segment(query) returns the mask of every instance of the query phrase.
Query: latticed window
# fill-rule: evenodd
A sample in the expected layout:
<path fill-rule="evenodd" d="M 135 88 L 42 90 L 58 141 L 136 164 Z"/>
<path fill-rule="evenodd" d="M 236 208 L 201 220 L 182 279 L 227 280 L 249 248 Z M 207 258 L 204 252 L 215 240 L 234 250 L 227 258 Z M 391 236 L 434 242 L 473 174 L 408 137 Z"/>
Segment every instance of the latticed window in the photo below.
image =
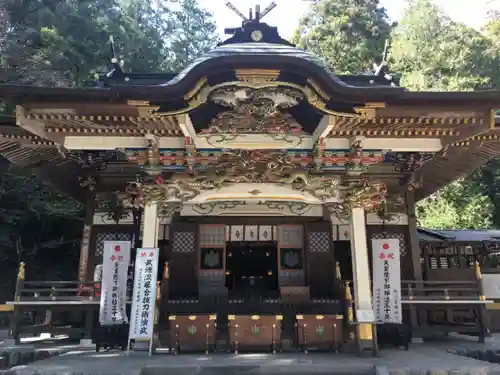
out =
<path fill-rule="evenodd" d="M 119 232 L 99 232 L 96 236 L 95 258 L 101 259 L 103 254 L 104 248 L 104 241 L 131 241 L 133 236 L 129 233 Z"/>

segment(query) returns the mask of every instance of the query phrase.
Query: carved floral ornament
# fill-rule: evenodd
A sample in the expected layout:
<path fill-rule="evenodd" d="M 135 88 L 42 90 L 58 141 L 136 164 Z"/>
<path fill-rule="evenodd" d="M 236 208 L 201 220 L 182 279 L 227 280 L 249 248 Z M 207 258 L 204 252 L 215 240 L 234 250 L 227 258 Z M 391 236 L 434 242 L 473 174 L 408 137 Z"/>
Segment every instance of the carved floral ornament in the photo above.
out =
<path fill-rule="evenodd" d="M 289 186 L 294 190 L 309 194 L 315 197 L 321 202 L 327 203 L 333 199 L 337 201 L 344 199 L 343 206 L 336 205 L 336 210 L 343 210 L 358 206 L 373 209 L 384 200 L 387 189 L 384 184 L 370 184 L 361 179 L 344 181 L 342 175 L 330 173 L 317 174 L 294 163 L 285 151 L 277 151 L 273 152 L 258 150 L 226 150 L 221 156 L 216 165 L 212 165 L 203 171 L 181 172 L 174 173 L 167 181 L 160 175 L 156 176 L 154 183 L 133 182 L 128 185 L 124 193 L 120 194 L 119 198 L 123 201 L 125 206 L 134 207 L 143 207 L 151 202 L 157 202 L 162 215 L 168 216 L 182 208 L 182 204 L 191 200 L 205 191 L 215 190 L 238 183 L 272 183 L 284 186 Z M 270 208 L 278 208 L 279 202 L 264 202 Z M 306 208 L 294 206 L 301 213 Z M 259 193 L 255 193 L 257 199 Z"/>

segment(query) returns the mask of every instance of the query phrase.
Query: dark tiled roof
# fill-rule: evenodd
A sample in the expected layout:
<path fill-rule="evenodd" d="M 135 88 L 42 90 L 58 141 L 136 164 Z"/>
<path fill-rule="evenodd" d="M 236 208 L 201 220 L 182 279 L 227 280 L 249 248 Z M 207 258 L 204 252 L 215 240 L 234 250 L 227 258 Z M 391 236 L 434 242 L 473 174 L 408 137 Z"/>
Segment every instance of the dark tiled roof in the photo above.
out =
<path fill-rule="evenodd" d="M 255 43 L 240 43 L 221 45 L 206 53 L 196 59 L 184 69 L 173 79 L 167 82 L 165 85 L 172 85 L 176 83 L 186 76 L 193 68 L 208 60 L 218 58 L 229 56 L 282 56 L 303 59 L 313 63 L 323 70 L 329 70 L 326 66 L 317 56 L 292 46 L 280 44 L 253 42 Z M 328 71 L 332 77 L 336 78 L 332 73 Z"/>
<path fill-rule="evenodd" d="M 426 242 L 500 242 L 500 230 L 437 230 L 433 229 L 419 228 L 418 230 L 419 240 Z"/>
<path fill-rule="evenodd" d="M 221 45 L 206 53 L 195 60 L 184 69 L 174 78 L 164 84 L 166 86 L 174 85 L 185 77 L 191 71 L 199 65 L 208 60 L 232 56 L 251 56 L 252 59 L 258 59 L 262 57 L 281 57 L 298 59 L 307 61 L 313 64 L 318 68 L 325 71 L 333 80 L 343 84 L 348 84 L 350 79 L 355 86 L 372 86 L 376 85 L 389 86 L 389 82 L 374 76 L 365 75 L 353 76 L 336 76 L 319 57 L 306 51 L 290 45 L 256 42 L 249 43 L 238 43 Z"/>

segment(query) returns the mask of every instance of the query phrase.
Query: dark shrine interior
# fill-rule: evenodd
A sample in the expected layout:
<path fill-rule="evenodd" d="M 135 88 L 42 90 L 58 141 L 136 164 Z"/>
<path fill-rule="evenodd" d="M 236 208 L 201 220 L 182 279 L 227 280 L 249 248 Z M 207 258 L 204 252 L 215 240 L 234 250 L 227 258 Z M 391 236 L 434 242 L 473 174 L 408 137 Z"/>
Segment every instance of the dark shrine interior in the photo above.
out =
<path fill-rule="evenodd" d="M 263 243 L 253 242 L 235 242 L 228 245 L 226 251 L 226 286 L 231 294 L 235 296 L 248 297 L 279 297 L 278 278 L 278 250 L 276 242 L 267 242 Z"/>

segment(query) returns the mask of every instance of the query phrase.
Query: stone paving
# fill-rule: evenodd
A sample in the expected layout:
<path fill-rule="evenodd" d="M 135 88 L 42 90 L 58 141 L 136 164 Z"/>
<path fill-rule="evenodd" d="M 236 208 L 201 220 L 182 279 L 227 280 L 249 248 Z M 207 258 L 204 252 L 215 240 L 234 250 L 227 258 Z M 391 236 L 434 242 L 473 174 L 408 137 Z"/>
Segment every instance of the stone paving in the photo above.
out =
<path fill-rule="evenodd" d="M 361 358 L 346 354 L 282 354 L 272 355 L 264 354 L 232 355 L 228 354 L 208 355 L 193 355 L 185 354 L 177 356 L 166 354 L 159 354 L 148 358 L 147 353 L 133 352 L 128 357 L 124 352 L 114 351 L 99 353 L 89 350 L 73 350 L 63 354 L 27 365 L 15 367 L 8 371 L 9 375 L 124 375 L 206 375 L 273 374 L 332 374 L 347 375 L 351 374 L 404 375 L 439 375 L 464 374 L 484 375 L 489 374 L 500 375 L 500 365 L 493 364 L 449 353 L 448 350 L 455 345 L 468 345 L 473 343 L 458 343 L 446 341 L 414 345 L 408 351 L 393 349 L 382 350 L 380 358 L 367 357 Z"/>

